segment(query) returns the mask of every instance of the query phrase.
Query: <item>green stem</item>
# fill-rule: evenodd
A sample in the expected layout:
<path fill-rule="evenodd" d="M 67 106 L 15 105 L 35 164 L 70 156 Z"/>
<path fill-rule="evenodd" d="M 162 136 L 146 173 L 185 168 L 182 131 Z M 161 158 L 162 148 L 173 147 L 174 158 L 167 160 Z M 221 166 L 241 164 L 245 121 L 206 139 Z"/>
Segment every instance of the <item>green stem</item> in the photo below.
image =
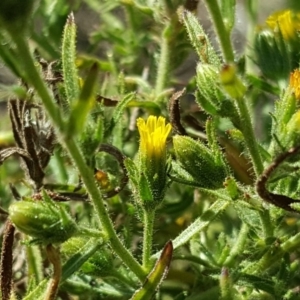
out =
<path fill-rule="evenodd" d="M 157 100 L 159 100 L 158 96 L 162 93 L 166 86 L 168 81 L 170 59 L 170 55 L 169 50 L 170 52 L 168 39 L 166 36 L 166 30 L 168 30 L 167 26 L 162 35 L 161 41 L 161 45 L 159 61 L 158 65 L 156 82 L 155 87 L 155 95 Z"/>
<path fill-rule="evenodd" d="M 144 210 L 144 225 L 143 246 L 143 266 L 145 270 L 147 270 L 152 267 L 151 266 L 151 260 L 152 248 L 153 230 L 155 214 L 155 210 L 149 211 Z"/>
<path fill-rule="evenodd" d="M 290 253 L 300 248 L 300 233 L 299 233 L 294 236 L 290 238 L 285 242 L 279 246 L 273 245 L 268 247 L 270 248 L 267 252 L 259 261 L 247 267 L 242 271 L 252 274 L 257 274 L 261 272 L 264 272 L 270 267 L 274 264 L 280 262 L 285 253 Z"/>
<path fill-rule="evenodd" d="M 223 55 L 226 62 L 227 63 L 234 62 L 234 54 L 230 38 L 230 33 L 226 30 L 221 13 L 217 0 L 205 0 L 206 5 L 213 21 L 214 26 L 218 37 Z"/>
<path fill-rule="evenodd" d="M 252 124 L 251 119 L 245 98 L 239 98 L 241 99 L 237 99 L 237 103 L 239 111 L 242 127 L 243 134 L 245 142 L 250 154 L 253 166 L 256 176 L 257 177 L 262 173 L 264 169 L 259 150 L 255 137 Z"/>
<path fill-rule="evenodd" d="M 229 300 L 234 299 L 234 292 L 233 285 L 232 281 L 230 277 L 229 270 L 226 268 L 222 268 L 221 274 L 220 277 L 220 294 L 221 294 L 219 298 L 221 300 Z"/>
<path fill-rule="evenodd" d="M 72 137 L 68 139 L 64 134 L 63 122 L 57 106 L 55 104 L 47 88 L 35 66 L 35 65 L 27 44 L 23 36 L 12 36 L 12 37 L 18 48 L 20 59 L 21 59 L 28 78 L 36 90 L 42 100 L 45 107 L 54 125 L 60 132 L 65 146 L 73 160 L 80 174 L 92 201 L 104 232 L 109 238 L 111 247 L 127 266 L 141 281 L 144 281 L 146 274 L 144 270 L 124 246 L 118 237 L 115 231 L 104 204 L 101 193 L 95 182 L 93 173 L 85 163 L 82 153 L 81 153 L 77 144 Z"/>
<path fill-rule="evenodd" d="M 251 159 L 256 176 L 258 178 L 264 169 L 262 161 L 257 142 L 255 137 L 252 124 L 251 119 L 245 98 L 241 98 L 237 99 L 237 103 L 242 126 L 242 129 L 245 142 L 246 145 L 250 154 Z M 261 221 L 265 238 L 269 237 L 273 235 L 273 227 L 270 218 L 269 211 L 265 210 L 263 211 L 259 211 L 259 214 Z"/>
<path fill-rule="evenodd" d="M 249 0 L 247 1 L 246 2 L 246 9 L 248 17 L 247 26 L 247 44 L 249 45 L 253 45 L 254 39 L 256 32 L 255 28 L 257 25 L 258 0 Z M 255 73 L 255 69 L 256 67 L 255 63 L 252 58 L 253 56 L 253 48 L 248 46 L 246 48 L 245 61 L 246 59 L 246 69 L 248 74 Z"/>
<path fill-rule="evenodd" d="M 102 239 L 105 241 L 107 241 L 107 236 L 100 231 L 95 229 L 83 227 L 82 226 L 78 226 L 78 232 L 74 235 L 78 236 L 82 236 L 89 237 L 93 238 Z"/>
<path fill-rule="evenodd" d="M 243 253 L 243 251 L 247 241 L 249 229 L 248 225 L 245 223 L 243 223 L 241 228 L 239 234 L 238 238 L 233 247 L 227 259 L 226 260 L 225 259 L 224 266 L 229 266 L 229 267 L 233 265 L 236 258 L 239 254 Z"/>
<path fill-rule="evenodd" d="M 272 237 L 273 235 L 273 228 L 270 215 L 268 210 L 264 209 L 263 210 L 259 210 L 259 214 L 262 225 L 264 236 L 265 238 Z"/>

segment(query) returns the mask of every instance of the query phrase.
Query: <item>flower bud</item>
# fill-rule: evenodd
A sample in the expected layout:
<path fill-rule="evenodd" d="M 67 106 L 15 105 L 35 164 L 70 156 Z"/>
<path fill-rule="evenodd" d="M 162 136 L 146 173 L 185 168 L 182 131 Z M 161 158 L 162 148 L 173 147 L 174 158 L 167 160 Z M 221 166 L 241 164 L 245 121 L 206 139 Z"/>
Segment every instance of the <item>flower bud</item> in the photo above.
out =
<path fill-rule="evenodd" d="M 77 228 L 75 223 L 71 217 L 60 204 L 58 204 L 51 200 L 31 201 L 24 201 L 16 202 L 10 205 L 9 210 L 10 219 L 17 229 L 24 233 L 33 237 L 37 243 L 62 243 L 68 239 L 76 232 Z"/>
<path fill-rule="evenodd" d="M 223 188 L 223 183 L 226 177 L 226 167 L 223 161 L 220 161 L 220 158 L 216 159 L 209 149 L 198 141 L 196 141 L 189 137 L 183 136 L 175 136 L 173 139 L 174 148 L 177 161 L 173 166 L 174 180 L 202 188 L 212 189 Z"/>
<path fill-rule="evenodd" d="M 222 101 L 226 99 L 226 97 L 220 88 L 219 72 L 217 68 L 211 65 L 207 64 L 198 64 L 197 69 L 197 74 L 196 78 L 199 95 L 196 99 L 198 103 L 206 112 L 215 116 L 217 108 Z"/>
<path fill-rule="evenodd" d="M 270 79 L 278 82 L 287 80 L 291 69 L 291 54 L 288 46 L 281 35 L 276 35 L 272 32 L 268 30 L 264 30 L 257 33 L 255 37 L 254 45 L 255 53 L 255 60 L 257 64 L 260 68 L 264 76 Z"/>

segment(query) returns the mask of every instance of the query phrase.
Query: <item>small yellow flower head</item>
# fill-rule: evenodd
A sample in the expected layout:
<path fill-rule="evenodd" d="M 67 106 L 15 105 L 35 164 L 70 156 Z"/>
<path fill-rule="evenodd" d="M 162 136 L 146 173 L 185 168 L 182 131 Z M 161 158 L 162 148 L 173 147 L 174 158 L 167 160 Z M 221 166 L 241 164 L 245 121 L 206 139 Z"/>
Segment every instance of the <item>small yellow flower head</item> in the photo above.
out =
<path fill-rule="evenodd" d="M 299 100 L 300 100 L 300 71 L 299 69 L 295 69 L 290 75 L 290 87 L 292 88 L 296 98 Z"/>
<path fill-rule="evenodd" d="M 147 121 L 140 118 L 137 121 L 137 125 L 140 135 L 139 161 L 140 191 L 140 197 L 145 208 L 146 207 L 152 209 L 163 199 L 166 187 L 167 178 L 166 169 L 166 141 L 171 129 L 171 125 L 166 123 L 164 117 L 149 116 Z"/>
<path fill-rule="evenodd" d="M 171 130 L 171 124 L 165 124 L 165 118 L 161 117 L 149 116 L 146 122 L 140 118 L 137 120 L 137 124 L 141 139 L 140 142 L 140 151 L 150 159 L 158 159 L 161 157 L 165 156 L 166 146 L 166 140 Z"/>
<path fill-rule="evenodd" d="M 300 13 L 294 13 L 293 11 L 289 10 L 281 10 L 270 15 L 266 21 L 266 23 L 273 31 L 277 31 L 280 30 L 284 39 L 288 41 L 290 40 L 294 40 L 297 36 L 297 35 L 300 30 Z"/>

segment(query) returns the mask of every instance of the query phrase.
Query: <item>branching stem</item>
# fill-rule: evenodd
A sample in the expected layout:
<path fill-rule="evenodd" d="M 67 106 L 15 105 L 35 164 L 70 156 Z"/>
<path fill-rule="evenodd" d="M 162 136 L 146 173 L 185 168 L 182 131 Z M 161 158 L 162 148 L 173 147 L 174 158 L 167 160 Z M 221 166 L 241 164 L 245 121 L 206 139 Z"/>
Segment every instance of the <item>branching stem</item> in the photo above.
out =
<path fill-rule="evenodd" d="M 59 109 L 52 98 L 35 65 L 27 43 L 23 36 L 12 36 L 12 37 L 17 46 L 20 58 L 22 61 L 28 79 L 34 87 L 39 95 L 51 120 L 60 134 L 60 138 L 71 156 L 79 172 L 89 194 L 103 229 L 109 240 L 111 247 L 135 275 L 142 281 L 146 278 L 146 274 L 143 269 L 128 250 L 124 246 L 115 232 L 113 225 L 104 205 L 103 199 L 100 191 L 96 184 L 92 170 L 89 169 L 85 162 L 82 154 L 79 149 L 78 145 L 75 141 L 73 137 L 67 137 L 64 133 L 64 124 Z"/>

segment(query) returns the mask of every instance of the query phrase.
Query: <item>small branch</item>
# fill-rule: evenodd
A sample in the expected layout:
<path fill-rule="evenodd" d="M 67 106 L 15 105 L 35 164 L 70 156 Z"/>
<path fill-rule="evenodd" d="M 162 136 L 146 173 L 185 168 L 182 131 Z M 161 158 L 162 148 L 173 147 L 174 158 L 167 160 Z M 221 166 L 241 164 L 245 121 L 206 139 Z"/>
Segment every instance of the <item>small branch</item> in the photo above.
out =
<path fill-rule="evenodd" d="M 262 174 L 258 179 L 256 183 L 256 190 L 258 194 L 261 198 L 267 202 L 272 204 L 285 210 L 295 212 L 299 212 L 291 207 L 290 204 L 295 203 L 300 203 L 300 200 L 296 200 L 284 195 L 280 195 L 272 193 L 267 190 L 267 182 L 268 180 L 274 172 L 280 165 L 282 163 L 288 158 L 298 154 L 300 150 L 300 145 L 285 152 L 280 155 L 264 170 Z"/>
<path fill-rule="evenodd" d="M 1 288 L 2 300 L 9 300 L 10 298 L 12 287 L 12 277 L 13 251 L 13 247 L 15 227 L 13 225 L 10 220 L 7 220 L 5 227 L 2 243 L 1 259 L 0 266 L 0 282 Z"/>
<path fill-rule="evenodd" d="M 59 250 L 55 248 L 50 244 L 46 246 L 46 250 L 47 256 L 50 262 L 52 263 L 53 267 L 53 274 L 48 286 L 44 300 L 55 300 L 58 291 L 59 285 L 61 279 L 62 273 L 61 263 L 60 254 Z"/>

